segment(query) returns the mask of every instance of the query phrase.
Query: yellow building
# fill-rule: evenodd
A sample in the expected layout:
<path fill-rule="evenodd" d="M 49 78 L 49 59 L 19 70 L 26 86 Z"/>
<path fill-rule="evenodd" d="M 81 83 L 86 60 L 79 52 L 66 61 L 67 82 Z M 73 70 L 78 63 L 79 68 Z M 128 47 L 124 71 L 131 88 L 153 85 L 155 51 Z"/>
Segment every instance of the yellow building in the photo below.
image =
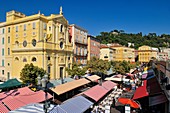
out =
<path fill-rule="evenodd" d="M 114 49 L 115 49 L 115 51 L 113 59 L 115 61 L 123 61 L 124 60 L 130 62 L 135 62 L 135 59 L 134 48 L 131 48 L 119 45 L 115 44 L 116 45 L 113 44 L 109 46 Z"/>
<path fill-rule="evenodd" d="M 155 57 L 153 58 L 157 58 L 158 49 L 156 48 L 155 48 L 148 46 L 145 45 L 138 48 L 138 57 L 139 55 L 138 59 L 139 57 L 139 62 L 144 62 L 148 63 L 151 59 L 151 58 Z"/>
<path fill-rule="evenodd" d="M 6 13 L 6 21 L 4 27 L 6 28 L 6 32 L 5 38 L 6 36 L 5 45 L 5 65 L 8 79 L 9 78 L 20 78 L 20 73 L 25 64 L 29 64 L 32 63 L 36 66 L 40 67 L 44 69 L 50 74 L 50 78 L 52 79 L 56 79 L 62 77 L 66 77 L 67 75 L 65 68 L 67 67 L 71 68 L 73 54 L 72 52 L 73 50 L 72 45 L 69 41 L 69 32 L 68 34 L 69 26 L 68 21 L 64 18 L 62 10 L 62 6 L 60 9 L 60 14 L 51 14 L 50 16 L 46 16 L 42 14 L 39 13 L 34 15 L 28 16 L 19 12 L 14 11 L 14 10 Z"/>

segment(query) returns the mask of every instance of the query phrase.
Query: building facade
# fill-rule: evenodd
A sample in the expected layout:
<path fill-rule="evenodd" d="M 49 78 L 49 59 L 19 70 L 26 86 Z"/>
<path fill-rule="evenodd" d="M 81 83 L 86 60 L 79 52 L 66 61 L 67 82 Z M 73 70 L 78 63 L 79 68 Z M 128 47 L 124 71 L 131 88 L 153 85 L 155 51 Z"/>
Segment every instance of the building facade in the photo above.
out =
<path fill-rule="evenodd" d="M 115 54 L 113 59 L 115 60 L 113 61 L 122 61 L 135 62 L 135 57 L 134 48 L 131 48 L 119 45 L 115 44 L 110 45 L 110 47 L 114 49 L 115 49 Z"/>
<path fill-rule="evenodd" d="M 7 78 L 5 70 L 5 37 L 6 39 L 5 34 L 5 30 L 6 32 L 4 25 L 4 23 L 0 23 L 0 79 L 1 81 L 5 81 Z"/>
<path fill-rule="evenodd" d="M 9 78 L 20 78 L 20 73 L 23 67 L 27 64 L 33 63 L 34 65 L 44 69 L 50 74 L 50 78 L 53 79 L 62 78 L 67 76 L 67 74 L 65 70 L 66 67 L 71 68 L 73 54 L 72 53 L 72 45 L 70 41 L 69 43 L 69 26 L 68 21 L 64 18 L 62 10 L 62 8 L 60 8 L 60 14 L 52 14 L 49 16 L 45 16 L 39 12 L 39 13 L 34 15 L 28 16 L 19 12 L 14 11 L 14 10 L 6 13 L 6 21 L 4 26 L 6 29 L 5 38 L 6 36 L 5 45 L 5 67 L 8 79 Z"/>
<path fill-rule="evenodd" d="M 168 59 L 168 53 L 166 52 L 158 52 L 158 53 L 157 57 L 158 55 L 157 60 L 160 61 L 167 61 Z"/>
<path fill-rule="evenodd" d="M 100 58 L 100 41 L 94 37 L 89 35 L 88 36 L 88 60 L 91 60 L 92 57 Z"/>
<path fill-rule="evenodd" d="M 138 57 L 139 55 L 138 59 L 139 57 L 139 62 L 146 62 L 146 63 L 150 61 L 152 57 L 153 58 L 157 58 L 158 49 L 157 48 L 153 48 L 149 46 L 143 45 L 145 46 L 140 46 L 138 49 Z"/>
<path fill-rule="evenodd" d="M 114 60 L 115 53 L 115 49 L 112 48 L 107 45 L 101 44 L 100 55 L 100 59 L 110 61 Z"/>
<path fill-rule="evenodd" d="M 81 65 L 86 65 L 87 63 L 87 48 L 88 44 L 87 39 L 87 30 L 84 29 L 74 24 L 72 24 L 72 26 L 71 24 L 69 28 L 70 38 L 73 45 L 74 58 L 74 62 L 79 63 L 83 64 Z"/>

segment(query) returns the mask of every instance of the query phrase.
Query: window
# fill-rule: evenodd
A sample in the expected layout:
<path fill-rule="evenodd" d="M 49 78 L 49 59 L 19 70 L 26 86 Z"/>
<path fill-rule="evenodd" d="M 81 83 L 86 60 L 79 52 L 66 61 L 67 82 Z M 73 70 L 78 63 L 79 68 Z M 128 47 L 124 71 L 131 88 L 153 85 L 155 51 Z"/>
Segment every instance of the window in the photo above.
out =
<path fill-rule="evenodd" d="M 10 27 L 8 27 L 8 33 L 10 33 Z"/>
<path fill-rule="evenodd" d="M 50 56 L 48 56 L 48 60 L 50 60 Z"/>
<path fill-rule="evenodd" d="M 2 70 L 2 75 L 4 75 L 4 70 Z"/>
<path fill-rule="evenodd" d="M 10 37 L 8 35 L 8 43 L 10 43 Z"/>
<path fill-rule="evenodd" d="M 24 31 L 26 31 L 26 24 L 24 24 Z"/>
<path fill-rule="evenodd" d="M 2 43 L 4 46 L 4 38 L 2 38 Z"/>
<path fill-rule="evenodd" d="M 36 62 L 37 61 L 35 57 L 33 57 L 32 60 L 32 62 Z"/>
<path fill-rule="evenodd" d="M 63 78 L 63 67 L 60 67 L 60 78 Z"/>
<path fill-rule="evenodd" d="M 27 45 L 27 41 L 24 41 L 23 44 L 24 47 L 28 46 Z"/>
<path fill-rule="evenodd" d="M 8 63 L 8 66 L 10 66 L 10 63 Z"/>
<path fill-rule="evenodd" d="M 51 27 L 49 27 L 49 31 L 51 31 Z"/>
<path fill-rule="evenodd" d="M 16 26 L 16 32 L 18 32 L 18 26 Z"/>
<path fill-rule="evenodd" d="M 4 48 L 2 48 L 2 56 L 4 56 Z"/>
<path fill-rule="evenodd" d="M 36 40 L 34 38 L 32 41 L 32 44 L 35 48 L 36 44 Z"/>
<path fill-rule="evenodd" d="M 68 60 L 70 60 L 70 57 L 68 57 Z"/>
<path fill-rule="evenodd" d="M 43 28 L 45 31 L 47 28 L 47 24 L 45 22 Z"/>
<path fill-rule="evenodd" d="M 50 66 L 48 66 L 48 72 L 50 75 L 50 70 L 51 70 Z"/>
<path fill-rule="evenodd" d="M 27 59 L 25 58 L 23 58 L 23 62 L 27 62 Z"/>
<path fill-rule="evenodd" d="M 17 40 L 15 43 L 16 47 L 20 46 L 19 45 L 19 42 Z"/>
<path fill-rule="evenodd" d="M 8 48 L 8 55 L 10 55 L 10 48 Z"/>
<path fill-rule="evenodd" d="M 36 27 L 36 23 L 34 21 L 32 25 L 33 29 L 37 28 Z"/>
<path fill-rule="evenodd" d="M 17 57 L 16 56 L 15 61 L 19 61 L 19 58 Z"/>
<path fill-rule="evenodd" d="M 60 28 L 60 32 L 63 32 L 63 25 L 61 25 Z"/>
<path fill-rule="evenodd" d="M 64 45 L 63 42 L 60 42 L 60 47 L 62 50 L 64 46 L 62 45 Z"/>
<path fill-rule="evenodd" d="M 4 66 L 4 62 L 5 63 L 3 59 L 2 61 L 2 66 Z"/>
<path fill-rule="evenodd" d="M 5 33 L 5 29 L 3 27 L 2 32 L 3 35 Z"/>

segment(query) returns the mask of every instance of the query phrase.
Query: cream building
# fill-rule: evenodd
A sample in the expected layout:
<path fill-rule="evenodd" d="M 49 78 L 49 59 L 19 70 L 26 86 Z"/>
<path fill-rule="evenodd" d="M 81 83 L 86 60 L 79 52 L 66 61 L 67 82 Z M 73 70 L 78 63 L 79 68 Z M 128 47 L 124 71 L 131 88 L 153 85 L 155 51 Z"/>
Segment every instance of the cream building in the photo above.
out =
<path fill-rule="evenodd" d="M 115 53 L 115 49 L 109 47 L 109 46 L 102 44 L 101 43 L 100 54 L 100 59 L 110 61 L 111 61 L 115 58 L 113 58 L 115 54 L 113 53 Z"/>
<path fill-rule="evenodd" d="M 2 22 L 4 23 L 0 23 L 0 80 L 5 81 L 7 79 L 5 69 L 5 29 L 4 24 L 6 23 Z"/>
<path fill-rule="evenodd" d="M 66 77 L 67 75 L 66 70 L 65 72 L 66 67 L 71 68 L 73 54 L 72 52 L 73 50 L 72 45 L 69 41 L 69 32 L 68 34 L 69 26 L 68 21 L 64 18 L 62 10 L 62 7 L 60 7 L 60 14 L 51 14 L 50 16 L 46 16 L 43 14 L 39 13 L 34 15 L 28 16 L 22 13 L 14 11 L 14 10 L 6 13 L 6 21 L 4 27 L 6 28 L 5 35 L 6 38 L 5 43 L 5 65 L 6 71 L 8 78 L 20 78 L 20 73 L 25 64 L 29 64 L 32 63 L 36 66 L 40 67 L 44 69 L 50 74 L 50 78 L 53 79 L 61 78 L 62 77 Z"/>
<path fill-rule="evenodd" d="M 159 49 L 155 48 L 149 46 L 143 45 L 145 46 L 140 46 L 138 49 L 139 62 L 146 62 L 146 63 L 150 61 L 152 57 L 153 58 L 154 57 L 155 58 L 159 57 L 157 56 L 158 54 L 158 50 Z"/>

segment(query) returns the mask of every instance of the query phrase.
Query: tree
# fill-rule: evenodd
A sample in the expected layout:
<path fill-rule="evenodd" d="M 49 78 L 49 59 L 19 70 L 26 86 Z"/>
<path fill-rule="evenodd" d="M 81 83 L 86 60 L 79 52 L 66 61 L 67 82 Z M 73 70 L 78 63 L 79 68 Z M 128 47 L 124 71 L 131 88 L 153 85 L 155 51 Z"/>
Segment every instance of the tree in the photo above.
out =
<path fill-rule="evenodd" d="M 69 75 L 73 76 L 76 75 L 80 76 L 85 75 L 85 73 L 86 69 L 84 67 L 83 69 L 81 64 L 73 63 L 72 65 L 72 69 L 68 68 L 66 68 L 66 72 L 67 71 Z"/>
<path fill-rule="evenodd" d="M 106 71 L 110 69 L 111 65 L 109 62 L 101 59 L 99 59 L 95 57 L 94 57 L 89 61 L 87 63 L 86 69 L 89 69 L 90 68 L 92 72 L 99 72 L 106 73 Z"/>
<path fill-rule="evenodd" d="M 37 67 L 39 66 L 35 66 L 31 63 L 32 64 L 26 64 L 22 70 L 21 69 L 20 75 L 20 79 L 25 83 L 31 83 L 35 85 L 37 82 L 36 78 L 40 75 L 42 78 L 46 73 L 46 71 L 42 68 Z"/>

